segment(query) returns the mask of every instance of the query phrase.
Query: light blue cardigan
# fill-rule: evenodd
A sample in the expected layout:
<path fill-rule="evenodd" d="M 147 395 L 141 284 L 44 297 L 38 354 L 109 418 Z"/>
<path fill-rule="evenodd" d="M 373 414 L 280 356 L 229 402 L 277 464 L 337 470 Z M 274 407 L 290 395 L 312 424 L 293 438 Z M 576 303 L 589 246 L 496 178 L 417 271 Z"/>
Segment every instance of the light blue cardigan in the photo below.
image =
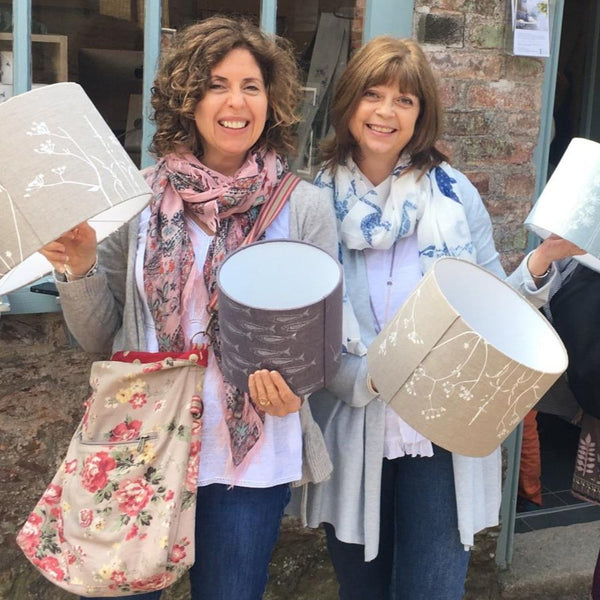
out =
<path fill-rule="evenodd" d="M 329 388 L 313 394 L 310 400 L 313 416 L 323 431 L 327 447 L 334 466 L 333 474 L 329 480 L 295 490 L 289 512 L 300 516 L 309 527 L 318 527 L 323 521 L 332 524 L 339 539 L 345 542 L 365 545 L 365 560 L 369 561 L 377 556 L 379 541 L 379 514 L 381 471 L 384 452 L 385 404 L 368 390 L 366 383 L 366 358 L 345 354 L 339 371 Z M 474 458 L 453 454 L 454 474 L 460 538 L 465 547 L 473 546 L 474 533 L 498 523 L 501 494 L 501 457 L 499 448 L 486 458 Z M 472 239 L 476 249 L 478 264 L 501 277 L 505 277 L 494 243 L 490 218 L 476 189 L 461 172 L 452 169 L 454 178 L 458 181 Z M 368 346 L 376 336 L 369 300 L 364 253 L 341 248 L 347 290 L 361 329 L 361 339 Z M 524 261 L 507 281 L 538 307 L 546 302 L 549 284 L 537 290 Z"/>

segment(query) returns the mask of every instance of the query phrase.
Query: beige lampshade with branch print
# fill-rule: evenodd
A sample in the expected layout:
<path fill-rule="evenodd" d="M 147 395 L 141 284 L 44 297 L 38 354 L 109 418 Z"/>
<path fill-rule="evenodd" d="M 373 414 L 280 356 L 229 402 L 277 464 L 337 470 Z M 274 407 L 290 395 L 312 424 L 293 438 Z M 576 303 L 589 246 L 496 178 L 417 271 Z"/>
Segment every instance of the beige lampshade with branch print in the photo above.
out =
<path fill-rule="evenodd" d="M 37 251 L 43 246 L 82 222 L 87 221 L 97 232 L 99 242 L 141 211 L 151 198 L 151 191 L 138 169 L 80 86 L 74 83 L 58 83 L 33 90 L 10 99 L 0 105 L 0 136 L 3 146 L 0 159 L 0 294 L 7 294 L 51 272 L 51 264 Z"/>
<path fill-rule="evenodd" d="M 567 368 L 567 353 L 558 335 L 537 309 L 505 282 L 481 267 L 457 258 L 445 257 L 437 260 L 408 299 L 369 347 L 367 355 L 368 370 L 381 396 L 399 416 L 420 433 L 442 448 L 467 456 L 484 456 L 489 454 L 512 432 L 527 413 Z"/>

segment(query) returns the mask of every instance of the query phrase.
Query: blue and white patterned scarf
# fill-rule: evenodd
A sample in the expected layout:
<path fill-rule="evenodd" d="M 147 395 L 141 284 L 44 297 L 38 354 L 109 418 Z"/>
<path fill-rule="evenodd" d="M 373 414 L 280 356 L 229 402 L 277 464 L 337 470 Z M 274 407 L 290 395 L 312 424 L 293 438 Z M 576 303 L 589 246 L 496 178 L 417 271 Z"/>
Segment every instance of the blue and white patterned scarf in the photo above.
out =
<path fill-rule="evenodd" d="M 338 167 L 334 178 L 329 170 L 321 170 L 314 181 L 318 187 L 331 189 L 337 220 L 339 237 L 343 245 L 352 250 L 377 249 L 387 250 L 392 247 L 396 240 L 412 235 L 416 230 L 421 271 L 425 273 L 440 256 L 453 256 L 476 263 L 476 250 L 472 241 L 467 219 L 456 182 L 448 165 L 443 163 L 423 174 L 416 170 L 405 172 L 410 163 L 406 156 L 402 156 L 391 174 L 392 179 L 390 192 L 387 197 L 381 197 L 364 176 L 351 158 L 347 160 L 346 165 Z M 360 339 L 359 325 L 345 293 L 344 304 L 344 343 L 346 351 L 360 356 L 366 353 L 366 348 Z"/>

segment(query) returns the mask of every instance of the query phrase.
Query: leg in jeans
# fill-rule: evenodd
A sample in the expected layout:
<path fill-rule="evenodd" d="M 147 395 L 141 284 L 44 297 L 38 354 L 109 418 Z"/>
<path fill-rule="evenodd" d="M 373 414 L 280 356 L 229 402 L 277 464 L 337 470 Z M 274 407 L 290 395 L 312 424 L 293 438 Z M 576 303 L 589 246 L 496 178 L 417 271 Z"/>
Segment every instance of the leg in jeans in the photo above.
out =
<path fill-rule="evenodd" d="M 229 488 L 225 485 L 215 484 L 198 488 L 196 520 L 195 563 L 190 571 L 192 600 L 261 600 L 268 578 L 268 567 L 272 552 L 277 540 L 283 511 L 290 497 L 289 486 L 285 484 L 268 488 L 251 488 L 237 487 Z"/>
<path fill-rule="evenodd" d="M 459 538 L 452 458 L 449 452 L 434 445 L 434 456 L 429 458 L 405 457 L 394 460 L 396 468 L 396 500 L 395 545 L 394 600 L 462 600 L 464 592 L 464 586 L 470 553 L 464 550 Z"/>
<path fill-rule="evenodd" d="M 364 562 L 364 545 L 345 543 L 336 538 L 334 527 L 328 523 L 324 524 L 328 548 L 332 562 L 339 584 L 339 597 L 343 600 L 388 600 L 391 580 L 393 549 L 394 473 L 393 463 L 384 459 L 382 473 L 380 531 L 380 539 L 378 556 L 370 562 Z"/>

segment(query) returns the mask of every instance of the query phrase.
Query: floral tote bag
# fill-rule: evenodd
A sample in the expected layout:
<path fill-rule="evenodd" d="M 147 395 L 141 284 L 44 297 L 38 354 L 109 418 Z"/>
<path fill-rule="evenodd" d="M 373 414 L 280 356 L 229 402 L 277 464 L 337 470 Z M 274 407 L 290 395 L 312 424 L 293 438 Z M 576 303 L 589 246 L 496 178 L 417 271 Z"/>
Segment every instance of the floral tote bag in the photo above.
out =
<path fill-rule="evenodd" d="M 171 584 L 193 565 L 196 490 L 202 416 L 202 385 L 207 356 L 205 347 L 184 354 L 118 353 L 109 361 L 95 362 L 92 366 L 90 380 L 92 395 L 85 403 L 86 410 L 58 471 L 18 535 L 17 542 L 29 560 L 53 583 L 73 593 L 85 596 L 114 596 L 140 593 L 161 589 Z"/>

